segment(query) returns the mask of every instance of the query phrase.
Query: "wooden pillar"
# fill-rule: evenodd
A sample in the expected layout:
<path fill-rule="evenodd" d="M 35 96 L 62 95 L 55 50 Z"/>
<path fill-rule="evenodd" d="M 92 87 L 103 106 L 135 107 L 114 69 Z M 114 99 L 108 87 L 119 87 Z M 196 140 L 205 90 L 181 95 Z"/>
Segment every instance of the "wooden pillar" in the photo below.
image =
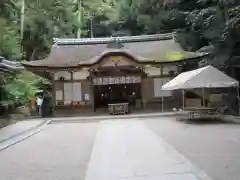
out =
<path fill-rule="evenodd" d="M 205 88 L 202 88 L 202 95 L 203 103 L 203 107 L 206 107 L 205 96 Z"/>
<path fill-rule="evenodd" d="M 73 109 L 75 107 L 74 102 L 74 91 L 73 87 L 74 89 L 73 84 L 73 71 L 69 72 L 71 73 L 71 84 L 72 88 L 71 86 L 72 93 L 71 91 L 72 98 L 72 102 L 71 103 Z"/>
<path fill-rule="evenodd" d="M 50 75 L 50 80 L 52 84 L 52 90 L 49 92 L 47 93 L 51 93 L 52 100 L 53 116 L 55 114 L 56 106 L 56 93 L 55 78 L 55 72 L 53 71 L 48 71 L 48 72 Z"/>
<path fill-rule="evenodd" d="M 52 90 L 52 99 L 53 103 L 52 101 L 53 105 L 53 109 L 55 109 L 56 105 L 56 93 L 55 80 L 55 76 L 54 78 L 55 74 L 53 71 L 48 72 L 51 74 L 51 78 L 52 88 L 51 92 Z"/>
<path fill-rule="evenodd" d="M 96 112 L 95 103 L 95 98 L 94 89 L 94 85 L 92 80 L 91 77 L 89 81 L 90 81 L 91 94 L 90 95 L 92 100 L 91 101 L 92 107 L 92 111 L 95 112 Z"/>
<path fill-rule="evenodd" d="M 142 99 L 141 97 L 142 104 L 142 108 L 146 108 L 146 104 L 145 95 L 146 92 L 144 91 L 145 87 L 145 79 L 144 77 L 141 81 L 141 95 Z"/>
<path fill-rule="evenodd" d="M 164 98 L 162 94 L 161 99 L 161 111 L 164 112 Z M 164 68 L 164 66 L 161 66 L 160 69 L 160 76 L 162 77 L 164 73 L 163 74 Z M 162 88 L 162 87 L 161 86 L 161 88 Z"/>
<path fill-rule="evenodd" d="M 182 90 L 182 106 L 184 112 L 185 109 L 185 90 Z"/>
<path fill-rule="evenodd" d="M 94 105 L 93 90 L 93 85 L 91 79 L 92 78 L 87 78 L 87 81 L 86 79 L 88 86 L 89 101 L 90 107 L 92 112 L 94 112 Z"/>
<path fill-rule="evenodd" d="M 238 84 L 236 91 L 237 89 L 237 95 L 238 109 L 238 116 L 240 116 L 240 97 L 239 90 L 239 86 Z"/>
<path fill-rule="evenodd" d="M 52 94 L 53 106 L 54 110 L 56 106 L 56 89 L 55 80 L 52 80 Z"/>
<path fill-rule="evenodd" d="M 236 78 L 235 67 L 232 67 L 231 70 L 232 77 Z"/>
<path fill-rule="evenodd" d="M 90 90 L 91 88 L 90 92 L 90 96 L 92 107 L 92 112 L 96 112 L 95 101 L 94 86 L 93 82 L 93 78 L 94 78 L 91 71 L 90 70 L 90 74 L 88 78 L 87 78 L 90 83 Z"/>
<path fill-rule="evenodd" d="M 164 66 L 160 66 L 160 75 L 163 76 Z"/>

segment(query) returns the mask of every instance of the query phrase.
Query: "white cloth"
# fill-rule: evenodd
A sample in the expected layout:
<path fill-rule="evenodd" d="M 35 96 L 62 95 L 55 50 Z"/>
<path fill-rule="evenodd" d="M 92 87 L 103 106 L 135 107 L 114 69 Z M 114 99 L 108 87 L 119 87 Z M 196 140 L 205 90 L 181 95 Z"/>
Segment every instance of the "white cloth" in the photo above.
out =
<path fill-rule="evenodd" d="M 162 86 L 163 91 L 164 90 L 168 90 L 187 89 L 210 88 L 221 88 L 232 87 L 236 87 L 239 85 L 238 81 L 227 75 L 222 72 L 214 67 L 210 66 L 205 67 L 194 70 L 182 73 L 167 83 Z"/>

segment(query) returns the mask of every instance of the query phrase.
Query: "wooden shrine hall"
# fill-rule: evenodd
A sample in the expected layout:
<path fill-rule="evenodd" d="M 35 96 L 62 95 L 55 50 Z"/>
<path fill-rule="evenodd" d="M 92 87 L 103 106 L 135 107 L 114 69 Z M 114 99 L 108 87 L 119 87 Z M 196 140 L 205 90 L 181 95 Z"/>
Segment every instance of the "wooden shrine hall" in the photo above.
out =
<path fill-rule="evenodd" d="M 184 51 L 174 39 L 174 34 L 170 33 L 168 34 L 118 37 L 96 38 L 68 39 L 55 39 L 49 56 L 43 60 L 27 61 L 22 62 L 23 66 L 27 69 L 42 76 L 47 76 L 52 82 L 52 94 L 56 110 L 73 108 L 85 112 L 95 112 L 101 109 L 105 109 L 112 104 L 116 104 L 127 103 L 131 110 L 144 108 L 149 109 L 157 109 L 161 112 L 161 101 L 163 96 L 165 103 L 165 109 L 171 109 L 174 107 L 181 107 L 181 96 L 174 92 L 166 91 L 162 91 L 161 86 L 179 73 L 179 67 L 182 63 L 203 57 L 206 53 L 198 52 L 190 52 Z"/>

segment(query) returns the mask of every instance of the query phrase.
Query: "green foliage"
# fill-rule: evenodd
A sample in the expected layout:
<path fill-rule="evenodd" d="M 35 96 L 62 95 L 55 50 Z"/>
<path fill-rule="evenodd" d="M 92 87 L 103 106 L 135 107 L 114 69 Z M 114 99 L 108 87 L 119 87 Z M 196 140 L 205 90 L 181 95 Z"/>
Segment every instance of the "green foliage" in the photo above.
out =
<path fill-rule="evenodd" d="M 20 46 L 19 37 L 16 30 L 15 26 L 14 26 L 8 22 L 7 21 L 6 19 L 2 18 L 0 18 L 0 52 L 1 56 L 3 56 L 7 58 L 17 58 L 20 53 Z"/>
<path fill-rule="evenodd" d="M 236 54 L 236 48 L 240 42 L 240 35 L 239 31 L 240 23 L 239 19 L 240 15 L 240 2 L 236 0 L 199 0 L 191 1 L 192 5 L 188 4 L 189 1 L 185 0 L 177 1 L 172 0 L 170 6 L 174 7 L 177 10 L 186 14 L 186 18 L 185 19 L 186 25 L 181 36 L 182 40 L 189 43 L 186 45 L 191 49 L 197 50 L 203 46 L 210 44 L 214 45 L 215 49 L 212 55 L 209 59 L 209 63 L 219 66 L 225 66 L 231 63 L 231 59 L 238 54 Z M 190 11 L 182 8 L 182 4 L 188 7 L 191 7 Z M 183 36 L 189 37 L 192 39 L 196 39 L 196 41 L 187 41 L 189 40 Z M 166 3 L 168 6 L 170 5 Z"/>
<path fill-rule="evenodd" d="M 25 71 L 21 73 L 11 77 L 8 77 L 6 85 L 3 86 L 6 93 L 6 99 L 11 101 L 15 104 L 20 105 L 27 105 L 35 95 L 36 93 L 39 89 L 39 85 L 42 84 L 48 84 L 49 82 L 44 79 L 37 76 L 27 71 Z"/>
<path fill-rule="evenodd" d="M 29 60 L 35 60 L 44 58 L 49 53 L 52 42 L 53 37 L 60 37 L 62 38 L 67 37 L 69 38 L 77 36 L 78 29 L 81 28 L 81 36 L 90 36 L 91 27 L 90 26 L 90 20 L 92 19 L 93 24 L 100 24 L 109 21 L 109 19 L 115 17 L 112 15 L 116 14 L 114 10 L 114 1 L 98 0 L 82 0 L 82 5 L 81 9 L 78 4 L 80 0 L 25 0 L 25 13 L 24 34 L 23 45 L 25 53 L 25 58 Z"/>
<path fill-rule="evenodd" d="M 124 27 L 131 30 L 132 34 L 151 34 L 176 31 L 177 33 L 177 39 L 185 50 L 196 51 L 204 46 L 211 45 L 215 47 L 209 62 L 218 65 L 228 65 L 234 57 L 239 55 L 237 48 L 239 47 L 240 39 L 240 0 L 142 0 L 138 1 L 130 0 L 124 0 L 119 2 L 118 8 L 119 6 L 118 20 L 124 23 Z"/>
<path fill-rule="evenodd" d="M 21 16 L 21 10 L 23 6 L 23 0 L 2 0 L 0 3 L 0 55 L 7 57 L 5 58 L 16 59 L 24 58 L 27 60 L 37 60 L 46 57 L 50 51 L 53 37 L 69 38 L 77 36 L 78 29 L 81 28 L 83 37 L 90 37 L 91 28 L 93 27 L 94 36 L 104 36 L 109 34 L 107 25 L 114 19 L 117 19 L 116 6 L 116 0 L 81 0 L 82 4 L 82 8 L 79 8 L 78 4 L 79 0 L 25 0 L 24 15 L 25 16 Z M 24 18 L 23 40 L 21 43 L 20 34 L 20 26 L 22 17 Z M 24 53 L 25 54 L 21 54 L 21 46 Z"/>
<path fill-rule="evenodd" d="M 24 51 L 27 53 L 25 58 L 29 60 L 33 60 L 40 59 L 46 56 L 50 49 L 52 42 L 53 37 L 74 37 L 74 29 L 75 27 L 73 21 L 73 9 L 72 2 L 69 0 L 25 0 L 25 11 L 24 36 L 23 41 Z"/>
<path fill-rule="evenodd" d="M 166 8 L 164 5 L 164 0 L 127 0 L 123 0 L 118 3 L 118 21 L 123 22 L 123 28 L 131 30 L 133 35 L 138 34 L 152 34 L 159 33 L 172 32 L 173 29 L 185 26 L 185 20 L 186 14 L 182 13 L 171 8 Z"/>
<path fill-rule="evenodd" d="M 90 36 L 90 20 L 92 18 L 93 28 L 95 24 L 101 25 L 98 28 L 94 29 L 94 35 L 105 36 L 108 32 L 106 24 L 113 18 L 116 13 L 115 2 L 114 0 L 82 0 L 82 8 L 80 13 L 77 5 L 78 5 L 76 0 L 25 0 L 24 12 L 24 16 L 21 15 L 21 10 L 23 6 L 23 0 L 0 0 L 0 56 L 3 56 L 8 59 L 22 59 L 24 54 L 25 60 L 37 60 L 46 57 L 50 51 L 53 37 L 62 37 L 60 38 L 69 37 L 76 37 L 79 26 L 82 30 L 82 36 Z M 32 98 L 38 88 L 48 86 L 49 82 L 44 82 L 44 79 L 25 72 L 20 74 L 11 76 L 6 74 L 4 84 L 4 90 L 6 97 L 18 104 L 25 104 Z M 21 42 L 20 31 L 22 17 L 24 18 L 23 39 Z M 83 15 L 81 21 L 79 21 L 79 14 Z"/>
<path fill-rule="evenodd" d="M 18 15 L 16 6 L 15 5 L 16 0 L 2 0 L 0 3 L 0 51 L 0 55 L 5 57 L 6 58 L 16 58 L 19 56 L 20 52 L 20 40 L 18 32 L 17 23 L 18 23 L 17 20 L 16 21 Z"/>

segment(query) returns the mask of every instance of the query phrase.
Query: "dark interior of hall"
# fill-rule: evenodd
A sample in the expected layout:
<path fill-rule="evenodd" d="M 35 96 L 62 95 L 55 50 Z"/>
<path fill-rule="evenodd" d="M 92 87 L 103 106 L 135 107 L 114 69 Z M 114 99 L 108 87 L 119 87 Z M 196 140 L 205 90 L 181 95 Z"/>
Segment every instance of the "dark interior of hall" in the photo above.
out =
<path fill-rule="evenodd" d="M 108 104 L 121 103 L 129 103 L 130 106 L 134 106 L 136 102 L 137 99 L 141 99 L 140 84 L 141 83 L 136 83 L 132 84 L 119 84 L 107 85 L 95 86 L 94 89 L 95 104 L 95 108 L 101 108 L 106 107 L 107 109 Z"/>

